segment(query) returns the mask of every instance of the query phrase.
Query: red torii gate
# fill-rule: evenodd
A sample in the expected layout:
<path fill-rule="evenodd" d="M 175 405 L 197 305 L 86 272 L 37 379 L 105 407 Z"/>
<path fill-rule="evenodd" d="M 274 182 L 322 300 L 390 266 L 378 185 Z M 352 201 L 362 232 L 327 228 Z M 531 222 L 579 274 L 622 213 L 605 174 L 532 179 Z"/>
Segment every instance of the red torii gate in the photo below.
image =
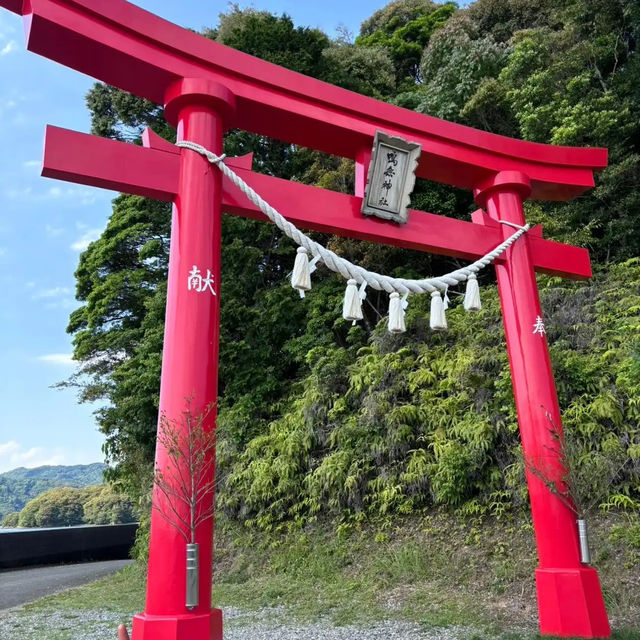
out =
<path fill-rule="evenodd" d="M 167 22 L 122 0 L 0 0 L 0 6 L 24 16 L 28 49 L 115 86 L 165 106 L 165 116 L 178 130 L 178 140 L 191 140 L 220 155 L 224 130 L 231 126 L 356 160 L 356 195 L 348 196 L 251 172 L 250 158 L 228 159 L 228 164 L 272 205 L 300 227 L 467 259 L 483 256 L 515 231 L 498 220 L 524 225 L 523 199 L 568 200 L 593 186 L 593 172 L 606 166 L 606 150 L 555 147 L 509 139 L 412 112 L 317 81 L 223 46 Z M 51 127 L 47 129 L 43 175 L 174 202 L 160 408 L 169 419 L 181 416 L 185 398 L 193 397 L 196 411 L 217 400 L 217 378 L 219 295 L 195 295 L 186 285 L 193 264 L 211 271 L 216 288 L 220 277 L 220 211 L 262 219 L 262 214 L 199 154 L 177 148 L 146 131 L 143 148 Z M 519 240 L 495 262 L 524 457 L 563 478 L 562 462 L 550 453 L 555 448 L 546 413 L 559 429 L 561 422 L 546 339 L 532 328 L 541 312 L 535 277 L 535 271 L 584 280 L 592 275 L 587 250 L 543 240 L 539 228 Z M 596 569 L 581 564 L 576 524 L 572 512 L 533 473 L 527 475 L 539 560 L 536 577 L 541 633 L 565 636 L 609 637 L 610 631 Z M 201 551 L 199 606 L 188 612 L 184 602 L 185 552 L 179 533 L 154 510 L 152 518 L 146 611 L 134 618 L 133 640 L 219 639 L 222 635 L 221 612 L 210 608 L 213 519 L 199 527 L 197 538 Z M 480 209 L 469 223 L 415 210 L 404 227 L 360 215 L 372 140 L 377 129 L 423 145 L 417 176 L 472 190 Z M 167 453 L 159 445 L 155 461 L 160 468 L 167 466 Z M 213 415 L 206 426 L 215 429 Z"/>

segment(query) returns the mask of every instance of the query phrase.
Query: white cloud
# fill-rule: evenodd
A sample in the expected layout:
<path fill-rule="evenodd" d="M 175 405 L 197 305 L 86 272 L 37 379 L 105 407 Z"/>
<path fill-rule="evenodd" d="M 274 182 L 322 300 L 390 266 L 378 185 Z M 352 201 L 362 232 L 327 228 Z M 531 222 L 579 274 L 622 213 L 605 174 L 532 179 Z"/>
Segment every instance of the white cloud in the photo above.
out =
<path fill-rule="evenodd" d="M 0 256 L 4 256 L 7 252 L 7 249 L 4 247 L 0 247 Z"/>
<path fill-rule="evenodd" d="M 79 239 L 72 243 L 70 248 L 76 251 L 84 251 L 88 247 L 90 243 L 98 239 L 102 233 L 102 229 L 90 229 L 83 234 Z"/>
<path fill-rule="evenodd" d="M 38 291 L 32 295 L 32 299 L 54 298 L 58 298 L 66 296 L 70 294 L 71 290 L 67 287 L 52 287 L 54 288 L 45 289 Z"/>
<path fill-rule="evenodd" d="M 4 443 L 0 443 L 0 472 L 7 471 L 19 467 L 26 467 L 31 468 L 46 465 L 52 465 L 69 464 L 71 460 L 68 452 L 59 447 L 52 449 L 38 446 L 29 448 L 25 448 L 13 439 Z"/>
<path fill-rule="evenodd" d="M 82 187 L 67 187 L 53 186 L 55 187 L 50 187 L 44 195 L 45 199 L 60 200 L 60 199 L 69 200 L 75 200 L 83 205 L 88 205 L 93 204 L 96 200 L 96 191 L 94 190 Z"/>
<path fill-rule="evenodd" d="M 44 308 L 49 309 L 70 309 L 76 307 L 77 304 L 70 288 L 58 286 L 47 289 L 40 289 L 32 293 L 31 299 L 35 301 L 40 301 L 44 303 Z"/>
<path fill-rule="evenodd" d="M 47 354 L 36 357 L 38 361 L 59 366 L 76 366 L 77 363 L 72 359 L 72 354 L 60 353 L 56 353 L 52 354 Z"/>
<path fill-rule="evenodd" d="M 5 40 L 8 36 L 8 34 L 12 34 L 16 33 L 15 25 L 20 23 L 19 18 L 5 12 L 0 15 L 0 40 Z"/>
<path fill-rule="evenodd" d="M 4 195 L 8 198 L 14 200 L 33 202 L 69 201 L 75 204 L 83 206 L 91 205 L 95 203 L 97 198 L 96 191 L 87 188 L 75 187 L 69 187 L 63 188 L 56 186 L 48 189 L 42 192 L 34 192 L 31 186 L 20 189 L 11 188 L 5 190 Z M 3 110 L 0 107 L 0 116 Z"/>
<path fill-rule="evenodd" d="M 16 43 L 14 40 L 10 40 L 1 50 L 0 48 L 0 57 L 8 54 L 16 50 L 17 46 L 16 47 Z"/>
<path fill-rule="evenodd" d="M 31 160 L 27 161 L 24 161 L 22 164 L 23 167 L 28 168 L 40 168 L 42 164 L 42 160 Z"/>
<path fill-rule="evenodd" d="M 5 190 L 4 194 L 7 198 L 15 200 L 24 200 L 33 199 L 34 195 L 31 187 L 26 187 L 22 189 L 9 188 Z M 1 109 L 0 112 L 1 115 Z"/>

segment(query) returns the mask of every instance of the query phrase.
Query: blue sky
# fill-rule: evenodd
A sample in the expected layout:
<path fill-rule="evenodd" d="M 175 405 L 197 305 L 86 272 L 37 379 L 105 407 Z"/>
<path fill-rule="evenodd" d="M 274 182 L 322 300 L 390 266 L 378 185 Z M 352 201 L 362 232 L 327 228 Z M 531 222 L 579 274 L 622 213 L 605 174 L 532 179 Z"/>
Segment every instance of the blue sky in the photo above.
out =
<path fill-rule="evenodd" d="M 69 314 L 78 305 L 74 298 L 74 273 L 80 251 L 103 230 L 108 218 L 114 193 L 39 177 L 44 128 L 47 123 L 80 131 L 89 131 L 89 118 L 83 99 L 94 80 L 25 51 L 22 19 L 0 8 L 0 472 L 20 466 L 90 463 L 101 460 L 102 436 L 97 432 L 92 414 L 96 407 L 78 404 L 73 390 L 54 390 L 49 387 L 73 373 L 70 338 L 65 331 Z M 326 0 L 321 3 L 286 0 L 259 0 L 241 5 L 291 15 L 296 25 L 318 27 L 332 36 L 340 24 L 357 34 L 361 22 L 387 3 L 383 0 Z M 215 26 L 218 14 L 228 8 L 227 2 L 192 0 L 137 0 L 140 6 L 182 26 L 198 29 Z"/>

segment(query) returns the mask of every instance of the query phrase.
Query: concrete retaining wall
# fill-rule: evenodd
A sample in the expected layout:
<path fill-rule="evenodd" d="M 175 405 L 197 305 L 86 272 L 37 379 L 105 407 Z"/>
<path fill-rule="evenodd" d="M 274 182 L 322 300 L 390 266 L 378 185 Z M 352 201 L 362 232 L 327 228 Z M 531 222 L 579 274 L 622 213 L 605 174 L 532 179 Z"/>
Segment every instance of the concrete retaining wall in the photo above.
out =
<path fill-rule="evenodd" d="M 0 569 L 33 565 L 127 558 L 134 541 L 138 523 L 114 525 L 94 525 L 41 529 L 25 529 L 0 532 Z"/>

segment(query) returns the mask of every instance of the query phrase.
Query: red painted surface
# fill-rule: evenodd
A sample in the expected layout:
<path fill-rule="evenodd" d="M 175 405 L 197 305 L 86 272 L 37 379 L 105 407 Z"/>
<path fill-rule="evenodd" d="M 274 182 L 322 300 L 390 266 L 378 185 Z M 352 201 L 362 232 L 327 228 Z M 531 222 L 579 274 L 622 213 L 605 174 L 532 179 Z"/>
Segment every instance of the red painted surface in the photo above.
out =
<path fill-rule="evenodd" d="M 338 88 L 231 49 L 181 28 L 122 0 L 30 0 L 25 4 L 28 45 L 29 50 L 162 105 L 169 83 L 184 77 L 200 77 L 223 84 L 236 95 L 237 115 L 234 126 L 278 139 L 354 159 L 361 150 L 370 148 L 376 129 L 422 144 L 423 150 L 418 170 L 419 176 L 468 189 L 501 170 L 518 170 L 527 174 L 532 182 L 534 198 L 566 200 L 593 186 L 592 171 L 606 166 L 606 150 L 556 147 L 510 139 L 410 111 Z M 0 0 L 0 5 L 18 13 L 15 0 Z"/>
<path fill-rule="evenodd" d="M 480 217 L 478 224 L 420 211 L 411 211 L 407 225 L 393 225 L 375 218 L 361 216 L 361 198 L 251 172 L 247 158 L 227 158 L 226 163 L 268 202 L 300 228 L 339 235 L 465 259 L 474 260 L 490 251 L 502 241 L 502 225 Z M 177 192 L 179 169 L 179 149 L 168 143 L 155 142 L 151 149 L 48 126 L 46 132 L 42 175 L 49 177 L 171 201 Z M 587 249 L 556 243 L 537 236 L 530 239 L 533 265 L 538 272 L 578 279 L 590 278 L 592 272 Z M 223 212 L 263 220 L 267 218 L 233 185 L 223 178 Z"/>
<path fill-rule="evenodd" d="M 222 174 L 200 155 L 184 150 L 180 157 L 180 178 L 173 210 L 165 330 L 159 412 L 170 420 L 179 421 L 187 409 L 196 417 L 217 400 L 217 377 L 219 334 L 219 302 Z M 174 640 L 191 637 L 222 639 L 220 612 L 211 612 L 211 586 L 213 518 L 198 526 L 196 538 L 200 551 L 200 580 L 199 605 L 188 615 L 185 609 L 185 581 L 186 569 L 185 539 L 163 515 L 172 513 L 167 498 L 155 487 L 153 499 L 156 508 L 152 511 L 146 607 L 145 613 L 135 617 L 133 640 L 164 638 Z M 181 81 L 169 88 L 166 112 L 178 129 L 178 139 L 195 141 L 217 153 L 222 153 L 223 119 L 218 113 L 234 109 L 233 95 L 222 88 L 203 81 Z M 213 275 L 213 290 L 198 291 L 188 287 L 190 273 L 195 265 L 204 277 L 206 272 Z M 167 453 L 159 439 L 156 454 L 156 465 L 168 478 L 173 473 Z M 215 430 L 215 410 L 208 414 L 205 429 Z M 210 508 L 213 495 L 208 494 L 202 508 L 204 512 Z M 189 521 L 187 505 L 179 505 L 184 521 Z M 200 478 L 201 485 L 209 485 L 213 477 Z M 158 620 L 172 619 L 171 631 L 166 631 L 167 624 Z"/>
<path fill-rule="evenodd" d="M 593 186 L 593 172 L 606 166 L 606 150 L 565 148 L 518 141 L 418 114 L 334 87 L 227 48 L 178 27 L 121 0 L 0 0 L 0 6 L 24 15 L 29 50 L 158 103 L 168 102 L 166 115 L 179 124 L 179 136 L 220 152 L 223 126 L 232 126 L 356 160 L 356 196 L 347 196 L 253 173 L 246 158 L 228 162 L 262 196 L 299 227 L 470 259 L 485 253 L 514 231 L 496 222 L 501 219 L 523 224 L 522 198 L 567 200 Z M 44 175 L 174 201 L 161 400 L 161 410 L 175 418 L 185 409 L 185 398 L 193 397 L 193 411 L 216 399 L 219 297 L 187 291 L 187 273 L 196 265 L 220 281 L 220 210 L 261 219 L 255 208 L 197 153 L 176 150 L 147 132 L 143 149 L 49 127 L 46 141 Z M 545 411 L 561 426 L 546 339 L 532 331 L 540 309 L 534 271 L 584 279 L 591 274 L 587 251 L 544 240 L 537 228 L 516 243 L 496 265 L 523 447 L 528 460 L 560 479 L 563 473 L 561 461 L 549 455 L 550 427 Z M 610 634 L 597 573 L 579 562 L 577 530 L 572 513 L 530 473 L 528 478 L 540 563 L 536 573 L 542 633 L 604 638 Z M 373 136 L 377 129 L 419 143 L 423 148 L 417 175 L 474 191 L 478 201 L 489 213 L 475 213 L 471 223 L 413 211 L 408 226 L 398 226 L 359 214 Z M 212 521 L 198 532 L 201 563 L 200 606 L 191 613 L 184 606 L 185 547 L 178 533 L 153 513 L 146 612 L 134 620 L 134 640 L 217 640 L 222 636 L 220 611 L 210 609 Z M 161 469 L 166 463 L 166 453 L 159 447 L 156 460 Z"/>
<path fill-rule="evenodd" d="M 549 480 L 561 486 L 566 473 L 563 462 L 554 451 L 559 450 L 556 435 L 562 438 L 562 424 L 546 337 L 534 329 L 538 318 L 543 318 L 530 252 L 530 238 L 526 236 L 510 247 L 505 262 L 496 265 L 496 270 L 515 399 L 524 458 L 539 561 L 536 573 L 541 633 L 566 637 L 609 637 L 610 631 L 597 573 L 581 564 L 575 513 L 545 486 L 546 483 L 530 469 L 538 470 Z M 513 172 L 505 172 L 476 190 L 476 199 L 492 219 L 508 221 L 520 225 L 526 224 L 521 202 L 531 191 L 527 176 Z M 516 229 L 502 224 L 505 239 L 513 234 Z"/>

